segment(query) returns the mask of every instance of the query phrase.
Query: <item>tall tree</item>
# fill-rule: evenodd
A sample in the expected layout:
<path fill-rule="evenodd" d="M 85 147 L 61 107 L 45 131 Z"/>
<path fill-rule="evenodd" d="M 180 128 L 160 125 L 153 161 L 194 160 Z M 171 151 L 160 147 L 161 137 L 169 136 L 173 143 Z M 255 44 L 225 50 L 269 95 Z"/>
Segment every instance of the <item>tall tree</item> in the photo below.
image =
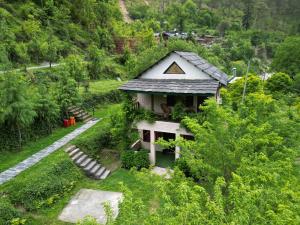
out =
<path fill-rule="evenodd" d="M 21 147 L 22 143 L 22 129 L 28 127 L 33 121 L 36 114 L 34 110 L 34 105 L 31 94 L 29 91 L 30 89 L 26 83 L 23 77 L 18 74 L 14 73 L 8 73 L 4 75 L 4 80 L 0 82 L 0 123 L 4 124 L 17 131 L 19 147 Z"/>

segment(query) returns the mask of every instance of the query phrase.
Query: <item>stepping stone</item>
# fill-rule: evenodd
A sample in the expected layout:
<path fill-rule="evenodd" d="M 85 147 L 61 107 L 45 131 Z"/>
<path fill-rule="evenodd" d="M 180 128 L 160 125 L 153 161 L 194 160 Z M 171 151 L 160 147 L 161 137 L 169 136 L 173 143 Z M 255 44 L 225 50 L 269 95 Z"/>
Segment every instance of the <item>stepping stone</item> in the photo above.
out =
<path fill-rule="evenodd" d="M 86 172 L 92 169 L 97 163 L 97 161 L 93 161 L 89 163 L 84 169 L 85 172 L 86 170 Z"/>
<path fill-rule="evenodd" d="M 106 169 L 103 167 L 102 167 L 96 172 L 95 177 L 96 179 L 100 179 L 101 175 L 105 172 Z"/>
<path fill-rule="evenodd" d="M 58 219 L 65 222 L 72 223 L 76 223 L 83 219 L 87 216 L 91 216 L 96 219 L 97 222 L 101 224 L 106 224 L 107 220 L 107 216 L 106 216 L 104 204 L 107 203 L 110 205 L 112 212 L 112 216 L 115 220 L 117 218 L 119 211 L 119 203 L 121 203 L 123 198 L 123 194 L 119 192 L 111 192 L 95 190 L 87 189 L 81 189 L 71 200 L 68 204 L 63 210 Z"/>
<path fill-rule="evenodd" d="M 70 152 L 69 155 L 71 157 L 78 153 L 80 150 L 81 149 L 77 148 L 76 149 Z"/>
<path fill-rule="evenodd" d="M 84 162 L 82 162 L 79 166 L 83 168 L 87 166 L 92 160 L 91 158 L 87 158 Z"/>
<path fill-rule="evenodd" d="M 74 161 L 81 157 L 84 153 L 80 151 L 81 152 L 79 152 L 70 159 L 73 161 Z"/>
<path fill-rule="evenodd" d="M 102 176 L 99 178 L 103 180 L 110 174 L 110 170 L 106 170 L 102 175 Z"/>
<path fill-rule="evenodd" d="M 75 161 L 75 165 L 76 163 L 77 165 L 83 162 L 88 156 L 84 154 L 80 157 L 80 158 Z"/>

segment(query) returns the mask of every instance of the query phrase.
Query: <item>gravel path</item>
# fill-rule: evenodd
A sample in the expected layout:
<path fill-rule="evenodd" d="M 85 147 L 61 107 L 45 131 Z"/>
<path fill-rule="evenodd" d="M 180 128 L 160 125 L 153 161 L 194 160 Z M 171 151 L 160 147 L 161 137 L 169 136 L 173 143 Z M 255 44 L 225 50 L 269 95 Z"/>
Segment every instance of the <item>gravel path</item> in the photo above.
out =
<path fill-rule="evenodd" d="M 1 173 L 0 174 L 0 185 L 10 180 L 19 174 L 37 163 L 41 160 L 49 155 L 59 149 L 78 136 L 93 126 L 101 120 L 98 119 L 96 120 L 92 120 L 88 122 L 62 138 L 51 145 L 45 148 L 26 159 L 15 166 Z"/>

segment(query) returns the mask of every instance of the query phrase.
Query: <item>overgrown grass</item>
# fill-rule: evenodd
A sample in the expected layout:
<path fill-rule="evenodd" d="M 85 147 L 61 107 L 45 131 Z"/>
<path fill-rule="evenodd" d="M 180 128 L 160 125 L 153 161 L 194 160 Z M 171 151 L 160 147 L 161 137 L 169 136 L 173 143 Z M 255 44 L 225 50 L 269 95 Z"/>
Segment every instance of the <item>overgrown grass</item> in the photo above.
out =
<path fill-rule="evenodd" d="M 99 80 L 97 81 L 90 81 L 89 86 L 89 92 L 93 94 L 100 94 L 107 93 L 116 89 L 121 86 L 121 85 L 125 83 L 124 81 L 112 80 Z M 82 94 L 85 92 L 85 88 L 81 86 L 79 90 L 80 94 Z"/>
<path fill-rule="evenodd" d="M 77 125 L 66 128 L 61 127 L 54 130 L 53 133 L 48 136 L 43 137 L 38 139 L 34 141 L 30 141 L 30 142 L 24 145 L 21 151 L 3 152 L 1 152 L 0 163 L 0 172 L 10 168 L 11 167 L 24 160 L 35 153 L 50 145 L 54 142 L 60 139 L 77 128 L 83 124 L 81 123 L 77 123 Z"/>

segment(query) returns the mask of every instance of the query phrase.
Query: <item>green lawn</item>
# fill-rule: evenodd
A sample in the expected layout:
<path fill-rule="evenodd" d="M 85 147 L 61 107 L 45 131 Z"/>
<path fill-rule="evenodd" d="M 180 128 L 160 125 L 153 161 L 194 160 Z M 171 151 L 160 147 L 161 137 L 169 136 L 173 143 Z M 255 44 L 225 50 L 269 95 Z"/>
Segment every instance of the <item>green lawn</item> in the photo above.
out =
<path fill-rule="evenodd" d="M 154 201 L 157 206 L 154 190 L 146 185 L 127 170 L 118 168 L 104 181 L 98 180 L 93 180 L 87 177 L 81 172 L 82 176 L 71 191 L 66 191 L 64 195 L 60 197 L 57 201 L 48 208 L 41 208 L 33 212 L 27 212 L 22 209 L 22 205 L 18 205 L 18 209 L 22 210 L 22 218 L 27 219 L 27 224 L 36 225 L 44 224 L 45 225 L 65 225 L 69 224 L 57 220 L 60 213 L 70 200 L 79 190 L 83 188 L 122 192 L 120 182 L 124 183 L 124 185 L 132 191 L 134 195 L 134 198 L 139 198 L 148 205 L 150 211 Z M 61 149 L 60 149 L 47 157 L 32 167 L 23 172 L 10 181 L 0 186 L 0 197 L 2 192 L 9 197 L 11 192 L 16 191 L 22 186 L 22 182 L 27 184 L 31 182 L 33 177 L 39 176 L 41 172 L 53 167 L 53 165 L 66 160 L 70 160 L 68 155 Z M 113 104 L 115 105 L 110 105 L 99 108 L 96 112 L 96 116 L 104 119 L 87 131 L 79 136 L 77 139 L 89 137 L 99 131 L 104 124 L 109 122 L 108 118 L 112 111 L 113 112 L 120 109 L 121 105 L 119 104 Z M 74 170 L 78 170 L 78 167 L 74 165 Z M 59 181 L 61 176 L 56 176 Z M 47 143 L 49 142 L 49 138 L 47 138 Z M 47 182 L 41 185 L 47 185 Z M 40 142 L 39 146 L 42 146 Z M 2 156 L 1 159 L 3 161 Z"/>
<path fill-rule="evenodd" d="M 95 94 L 100 94 L 109 92 L 115 90 L 123 84 L 125 83 L 124 81 L 110 80 L 100 80 L 96 81 L 90 81 L 89 84 L 89 92 Z M 81 86 L 79 90 L 80 94 L 83 94 L 85 90 L 84 91 L 84 87 Z"/>
<path fill-rule="evenodd" d="M 55 129 L 51 135 L 40 138 L 38 140 L 32 141 L 28 143 L 23 146 L 22 150 L 18 151 L 7 152 L 3 152 L 1 153 L 0 162 L 0 172 L 1 172 L 13 166 L 39 151 L 46 147 L 50 145 L 54 142 L 60 139 L 77 128 L 83 124 L 81 123 L 77 123 L 77 125 L 72 127 L 64 128 L 62 127 Z"/>
<path fill-rule="evenodd" d="M 83 174 L 79 182 L 77 182 L 74 189 L 70 192 L 68 192 L 56 202 L 49 208 L 39 209 L 35 212 L 27 213 L 28 212 L 23 213 L 23 218 L 27 219 L 28 224 L 34 225 L 38 225 L 42 224 L 47 225 L 65 225 L 69 224 L 57 220 L 60 213 L 70 200 L 80 189 L 84 188 L 100 190 L 113 191 L 121 192 L 121 187 L 120 182 L 122 182 L 133 192 L 135 197 L 140 198 L 145 202 L 150 203 L 150 201 L 153 197 L 153 190 L 146 186 L 127 170 L 123 169 L 118 169 L 110 175 L 107 179 L 103 181 L 99 180 L 93 180 L 87 177 Z M 31 178 L 38 175 L 42 171 L 50 167 L 55 163 L 65 160 L 69 160 L 69 158 L 63 150 L 60 150 L 47 157 L 34 166 L 25 171 L 12 180 L 0 186 L 0 193 L 9 190 L 13 190 L 14 188 L 19 186 L 19 182 L 22 181 L 30 182 Z M 78 169 L 77 168 L 74 164 L 74 169 Z M 57 179 L 61 179 L 58 176 Z"/>

